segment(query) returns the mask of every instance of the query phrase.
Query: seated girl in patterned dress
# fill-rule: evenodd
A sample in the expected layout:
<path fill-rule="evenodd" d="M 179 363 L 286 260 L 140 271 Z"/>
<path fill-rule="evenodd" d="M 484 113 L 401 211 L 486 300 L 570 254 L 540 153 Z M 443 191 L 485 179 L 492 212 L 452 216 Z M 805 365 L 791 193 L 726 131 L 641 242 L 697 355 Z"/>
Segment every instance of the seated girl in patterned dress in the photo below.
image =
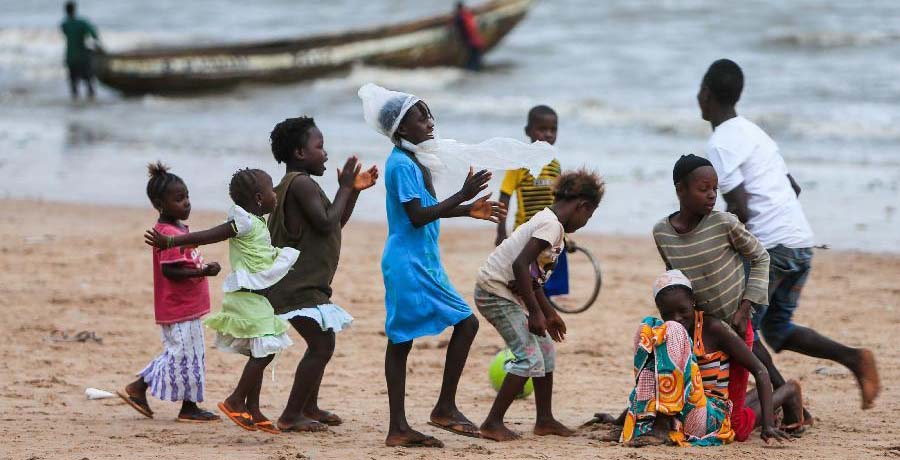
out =
<path fill-rule="evenodd" d="M 793 381 L 774 392 L 765 367 L 731 328 L 720 320 L 703 316 L 703 312 L 695 309 L 691 283 L 679 270 L 671 270 L 660 276 L 654 286 L 654 297 L 662 319 L 650 317 L 644 319 L 635 336 L 635 364 L 636 385 L 629 398 L 629 406 L 620 419 L 623 425 L 620 441 L 634 445 L 658 444 L 670 442 L 683 446 L 705 446 L 726 444 L 734 441 L 736 431 L 750 431 L 755 426 L 761 426 L 761 438 L 765 442 L 789 440 L 789 436 L 775 425 L 774 411 L 778 406 L 797 414 L 803 411 L 799 384 Z M 730 359 L 750 370 L 757 384 L 756 396 L 746 399 L 749 427 L 733 426 L 734 407 L 728 396 L 728 363 Z"/>

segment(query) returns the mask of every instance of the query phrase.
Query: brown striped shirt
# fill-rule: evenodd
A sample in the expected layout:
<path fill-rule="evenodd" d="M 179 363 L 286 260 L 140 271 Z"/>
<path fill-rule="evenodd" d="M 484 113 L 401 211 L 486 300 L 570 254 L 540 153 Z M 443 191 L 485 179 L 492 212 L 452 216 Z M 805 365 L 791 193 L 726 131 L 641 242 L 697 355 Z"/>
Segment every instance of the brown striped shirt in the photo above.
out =
<path fill-rule="evenodd" d="M 697 305 L 708 315 L 729 323 L 743 299 L 762 305 L 767 305 L 769 258 L 767 251 L 732 213 L 714 211 L 709 215 L 704 217 L 692 231 L 680 235 L 672 226 L 668 216 L 654 226 L 653 235 L 660 254 L 667 268 L 681 270 L 691 281 Z M 742 256 L 750 261 L 750 274 L 746 283 Z"/>

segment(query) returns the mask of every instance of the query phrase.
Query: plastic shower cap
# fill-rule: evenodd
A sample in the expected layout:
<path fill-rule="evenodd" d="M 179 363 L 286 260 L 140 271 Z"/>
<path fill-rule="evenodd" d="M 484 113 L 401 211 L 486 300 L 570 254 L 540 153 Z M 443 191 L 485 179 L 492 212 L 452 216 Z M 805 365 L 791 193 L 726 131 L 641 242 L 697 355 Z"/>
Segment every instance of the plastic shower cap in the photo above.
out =
<path fill-rule="evenodd" d="M 476 144 L 465 144 L 452 139 L 440 138 L 436 134 L 434 138 L 415 145 L 404 139 L 395 139 L 394 134 L 407 111 L 421 100 L 417 96 L 389 90 L 368 82 L 359 89 L 358 94 L 362 101 L 364 118 L 367 124 L 376 131 L 384 135 L 404 149 L 415 154 L 417 160 L 430 171 L 436 191 L 439 196 L 447 196 L 456 190 L 463 183 L 470 168 L 500 171 L 514 169 L 527 168 L 536 178 L 544 166 L 552 161 L 556 154 L 555 148 L 545 142 L 526 143 L 512 138 L 492 138 Z"/>
<path fill-rule="evenodd" d="M 378 132 L 393 140 L 394 134 L 407 111 L 421 99 L 413 95 L 389 90 L 372 83 L 367 83 L 358 90 L 358 95 L 362 101 L 364 118 L 367 124 Z"/>

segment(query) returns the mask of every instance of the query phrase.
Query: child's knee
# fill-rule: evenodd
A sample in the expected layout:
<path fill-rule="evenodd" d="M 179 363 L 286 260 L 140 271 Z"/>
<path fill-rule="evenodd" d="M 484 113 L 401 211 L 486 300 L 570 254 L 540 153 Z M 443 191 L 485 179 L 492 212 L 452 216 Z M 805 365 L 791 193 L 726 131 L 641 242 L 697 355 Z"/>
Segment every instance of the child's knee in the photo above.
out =
<path fill-rule="evenodd" d="M 333 339 L 332 340 L 319 343 L 316 346 L 308 348 L 308 353 L 314 358 L 326 362 L 330 360 L 333 355 L 335 348 L 335 343 Z"/>
<path fill-rule="evenodd" d="M 480 325 L 479 321 L 474 314 L 457 324 L 456 328 L 457 327 L 461 329 L 461 331 L 467 335 L 474 336 L 476 335 L 479 329 Z"/>

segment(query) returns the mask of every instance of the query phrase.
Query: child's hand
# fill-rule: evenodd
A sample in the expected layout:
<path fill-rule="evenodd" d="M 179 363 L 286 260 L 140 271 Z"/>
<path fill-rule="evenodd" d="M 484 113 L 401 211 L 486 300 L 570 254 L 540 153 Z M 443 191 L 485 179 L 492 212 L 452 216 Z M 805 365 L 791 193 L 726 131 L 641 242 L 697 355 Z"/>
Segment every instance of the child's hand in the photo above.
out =
<path fill-rule="evenodd" d="M 565 335 L 567 330 L 564 322 L 558 314 L 554 314 L 546 319 L 546 324 L 547 332 L 553 341 L 561 342 L 565 339 Z"/>
<path fill-rule="evenodd" d="M 358 174 L 359 174 L 361 167 L 356 156 L 350 156 L 345 163 L 343 167 L 336 170 L 338 178 L 339 186 L 345 188 L 353 188 Z"/>
<path fill-rule="evenodd" d="M 536 335 L 541 337 L 546 334 L 547 324 L 546 320 L 543 314 L 539 310 L 529 315 L 527 323 L 530 332 Z"/>
<path fill-rule="evenodd" d="M 216 262 L 211 262 L 211 263 L 204 265 L 202 269 L 202 272 L 204 276 L 214 277 L 219 273 L 221 269 L 220 265 Z"/>
<path fill-rule="evenodd" d="M 373 166 L 365 171 L 363 171 L 357 174 L 353 185 L 354 191 L 361 191 L 371 187 L 376 183 L 378 176 L 378 171 L 377 166 Z"/>
<path fill-rule="evenodd" d="M 488 183 L 491 179 L 492 175 L 488 170 L 482 170 L 474 174 L 471 166 L 468 175 L 459 193 L 463 199 L 463 201 L 468 201 L 477 196 L 480 192 L 488 187 Z"/>
<path fill-rule="evenodd" d="M 761 438 L 768 446 L 774 440 L 779 443 L 781 443 L 785 441 L 792 442 L 791 436 L 779 429 L 773 426 L 765 426 L 761 431 Z"/>
<path fill-rule="evenodd" d="M 732 317 L 731 325 L 740 338 L 745 338 L 748 324 L 747 324 L 750 317 L 750 313 L 752 306 L 750 301 L 746 299 L 742 300 L 738 309 Z"/>
<path fill-rule="evenodd" d="M 478 219 L 487 220 L 496 223 L 502 218 L 505 218 L 507 213 L 506 207 L 503 203 L 494 201 L 487 201 L 491 194 L 489 194 L 480 198 L 471 204 L 469 216 Z"/>
<path fill-rule="evenodd" d="M 144 236 L 146 244 L 158 248 L 163 249 L 167 249 L 171 247 L 173 242 L 173 237 L 169 235 L 165 235 L 161 234 L 155 229 L 151 229 L 146 231 Z"/>

